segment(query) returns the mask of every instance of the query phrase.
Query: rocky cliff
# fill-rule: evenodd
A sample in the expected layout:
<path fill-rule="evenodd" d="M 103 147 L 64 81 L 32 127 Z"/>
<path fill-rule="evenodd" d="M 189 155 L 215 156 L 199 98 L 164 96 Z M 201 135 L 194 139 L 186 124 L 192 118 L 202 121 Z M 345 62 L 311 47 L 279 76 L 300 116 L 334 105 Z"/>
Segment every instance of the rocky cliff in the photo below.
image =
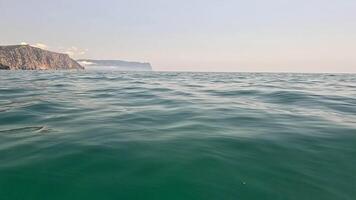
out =
<path fill-rule="evenodd" d="M 70 58 L 67 54 L 64 54 L 52 52 L 38 48 L 27 45 L 14 45 L 12 46 L 0 46 L 0 69 L 19 70 L 48 70 L 71 69 L 85 69 L 81 65 L 74 60 Z"/>
<path fill-rule="evenodd" d="M 133 62 L 118 60 L 98 60 L 86 59 L 82 59 L 77 61 L 88 69 L 108 69 L 112 70 L 131 71 L 152 71 L 152 67 L 150 63 Z"/>

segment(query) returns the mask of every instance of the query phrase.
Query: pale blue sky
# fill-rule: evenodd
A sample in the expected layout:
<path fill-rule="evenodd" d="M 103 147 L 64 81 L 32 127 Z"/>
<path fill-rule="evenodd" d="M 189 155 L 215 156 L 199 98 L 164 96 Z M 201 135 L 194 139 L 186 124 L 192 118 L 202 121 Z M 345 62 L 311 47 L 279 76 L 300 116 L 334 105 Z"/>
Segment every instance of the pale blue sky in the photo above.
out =
<path fill-rule="evenodd" d="M 51 50 L 71 53 L 76 58 L 119 59 L 151 62 L 156 70 L 189 71 L 261 71 L 310 72 L 356 72 L 356 0 L 265 0 L 147 0 L 103 0 L 99 1 L 81 0 L 0 0 L 0 44 L 15 44 L 23 42 L 31 44 L 44 44 Z"/>

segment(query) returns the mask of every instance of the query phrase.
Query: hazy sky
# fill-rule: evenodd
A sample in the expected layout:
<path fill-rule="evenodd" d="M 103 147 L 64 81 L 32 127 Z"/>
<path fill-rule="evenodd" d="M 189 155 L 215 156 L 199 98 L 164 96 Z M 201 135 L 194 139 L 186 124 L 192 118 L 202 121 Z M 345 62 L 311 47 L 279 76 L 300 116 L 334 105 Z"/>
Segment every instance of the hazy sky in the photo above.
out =
<path fill-rule="evenodd" d="M 356 0 L 192 0 L 69 0 L 0 0 L 0 45 L 17 44 L 23 42 L 40 46 L 53 50 L 70 53 L 74 58 L 117 59 L 151 62 L 155 70 L 190 71 L 266 71 L 305 72 L 356 72 Z"/>

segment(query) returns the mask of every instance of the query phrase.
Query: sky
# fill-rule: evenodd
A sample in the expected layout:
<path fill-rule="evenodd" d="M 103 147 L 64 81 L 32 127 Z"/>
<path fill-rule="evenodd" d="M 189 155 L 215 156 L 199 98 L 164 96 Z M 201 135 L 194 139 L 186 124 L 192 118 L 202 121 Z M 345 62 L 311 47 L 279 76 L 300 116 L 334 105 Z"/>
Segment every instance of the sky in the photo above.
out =
<path fill-rule="evenodd" d="M 305 72 L 356 73 L 356 0 L 350 0 L 162 0 L 58 0 L 54 1 L 44 0 L 0 0 L 0 45 L 8 45 L 25 43 L 54 51 L 67 53 L 74 58 L 109 59 L 150 62 L 156 71 L 225 71 L 248 72 Z"/>

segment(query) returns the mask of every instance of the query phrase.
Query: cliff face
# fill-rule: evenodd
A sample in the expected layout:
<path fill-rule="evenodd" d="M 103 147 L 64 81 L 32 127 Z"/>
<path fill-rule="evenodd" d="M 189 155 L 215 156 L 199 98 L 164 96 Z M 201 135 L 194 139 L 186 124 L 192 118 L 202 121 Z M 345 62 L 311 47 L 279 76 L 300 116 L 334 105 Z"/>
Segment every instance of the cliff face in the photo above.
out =
<path fill-rule="evenodd" d="M 132 62 L 117 60 L 98 60 L 84 59 L 80 59 L 82 60 L 78 60 L 78 62 L 89 69 L 91 68 L 100 69 L 109 69 L 113 70 L 130 71 L 152 71 L 152 67 L 150 63 Z"/>
<path fill-rule="evenodd" d="M 74 60 L 69 57 L 68 55 L 59 53 L 52 52 L 38 48 L 27 45 L 15 45 L 13 46 L 0 46 L 0 69 L 21 70 L 48 70 L 71 69 L 85 69 L 81 65 Z"/>

